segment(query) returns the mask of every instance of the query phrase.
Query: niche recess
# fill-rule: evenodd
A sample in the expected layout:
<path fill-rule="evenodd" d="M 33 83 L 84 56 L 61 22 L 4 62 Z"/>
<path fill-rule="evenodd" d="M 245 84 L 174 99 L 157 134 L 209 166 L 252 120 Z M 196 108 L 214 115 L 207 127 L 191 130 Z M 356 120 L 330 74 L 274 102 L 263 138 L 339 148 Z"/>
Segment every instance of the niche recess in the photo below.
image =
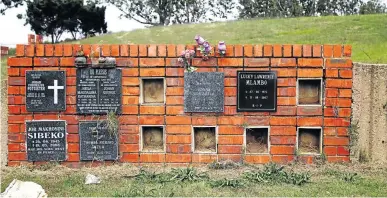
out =
<path fill-rule="evenodd" d="M 322 103 L 322 79 L 298 79 L 298 90 L 297 99 L 298 105 L 321 105 Z"/>
<path fill-rule="evenodd" d="M 194 141 L 193 148 L 194 152 L 205 153 L 216 153 L 217 149 L 216 148 L 217 143 L 216 140 L 216 127 L 193 127 L 194 134 L 193 135 L 193 143 Z"/>
<path fill-rule="evenodd" d="M 165 85 L 164 78 L 142 78 L 141 81 L 141 103 L 144 104 L 164 104 L 165 98 Z"/>
<path fill-rule="evenodd" d="M 298 128 L 298 145 L 297 143 L 299 153 L 302 154 L 319 154 L 321 153 L 322 141 L 322 137 L 321 128 L 305 128 L 302 127 Z"/>
<path fill-rule="evenodd" d="M 162 126 L 142 126 L 141 129 L 141 143 L 142 147 L 141 151 L 146 152 L 164 152 L 165 148 L 164 143 L 164 130 Z"/>
<path fill-rule="evenodd" d="M 267 127 L 255 127 L 257 128 L 251 127 L 253 128 L 246 128 L 245 131 L 246 135 L 245 139 L 246 145 L 246 153 L 251 153 L 255 154 L 259 153 L 260 154 L 269 152 L 269 128 Z"/>

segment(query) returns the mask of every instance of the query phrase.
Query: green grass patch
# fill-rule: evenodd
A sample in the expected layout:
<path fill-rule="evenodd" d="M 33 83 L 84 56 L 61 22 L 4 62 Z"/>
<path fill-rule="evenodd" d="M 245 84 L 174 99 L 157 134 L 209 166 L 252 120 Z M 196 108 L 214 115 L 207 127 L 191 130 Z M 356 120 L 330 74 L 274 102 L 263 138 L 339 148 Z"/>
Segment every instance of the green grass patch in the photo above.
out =
<path fill-rule="evenodd" d="M 73 43 L 90 44 L 124 44 L 128 43 L 143 44 L 194 44 L 194 36 L 199 33 L 211 43 L 216 45 L 219 40 L 223 40 L 228 44 L 349 44 L 353 46 L 353 60 L 357 62 L 380 63 L 387 63 L 387 23 L 387 14 L 380 15 L 364 15 L 342 16 L 308 17 L 280 19 L 266 19 L 242 20 L 236 21 L 198 24 L 184 25 L 177 25 L 166 27 L 155 27 L 127 32 L 122 32 L 104 35 L 73 42 Z"/>
<path fill-rule="evenodd" d="M 301 196 L 310 197 L 333 196 L 386 196 L 387 177 L 387 169 L 382 167 L 362 167 L 354 168 L 349 165 L 327 165 L 316 167 L 297 165 L 280 168 L 280 166 L 262 167 L 243 166 L 237 169 L 217 170 L 200 167 L 196 168 L 180 168 L 170 169 L 163 167 L 138 168 L 127 165 L 116 165 L 108 167 L 73 169 L 57 166 L 41 169 L 21 167 L 15 168 L 6 168 L 2 170 L 1 188 L 2 192 L 14 178 L 25 181 L 32 181 L 41 184 L 50 197 L 92 197 L 96 196 L 103 197 L 161 196 L 165 197 L 176 196 L 201 196 L 205 197 L 212 196 L 282 196 Z M 294 185 L 293 183 L 283 182 L 255 182 L 244 178 L 242 174 L 248 170 L 253 171 L 260 171 L 272 176 L 269 181 L 275 180 L 282 172 L 303 174 L 307 172 L 311 174 L 310 181 L 301 185 Z M 84 182 L 87 172 L 101 177 L 101 184 L 85 185 Z"/>
<path fill-rule="evenodd" d="M 7 62 L 8 56 L 1 56 L 0 64 L 1 68 L 1 79 L 2 81 L 7 79 Z"/>

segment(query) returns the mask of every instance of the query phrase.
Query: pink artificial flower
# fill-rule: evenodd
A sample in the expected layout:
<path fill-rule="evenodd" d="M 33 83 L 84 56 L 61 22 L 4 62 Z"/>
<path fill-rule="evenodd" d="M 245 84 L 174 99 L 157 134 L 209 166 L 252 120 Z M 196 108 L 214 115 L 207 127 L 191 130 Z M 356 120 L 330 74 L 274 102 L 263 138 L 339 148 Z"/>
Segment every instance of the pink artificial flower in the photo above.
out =
<path fill-rule="evenodd" d="M 184 59 L 180 57 L 179 59 L 178 57 L 178 62 L 181 63 L 185 62 L 184 61 Z"/>
<path fill-rule="evenodd" d="M 218 50 L 221 51 L 225 51 L 226 50 L 226 46 L 224 41 L 219 41 L 218 46 Z"/>
<path fill-rule="evenodd" d="M 189 59 L 191 57 L 190 53 L 186 53 L 185 56 L 186 59 Z"/>
<path fill-rule="evenodd" d="M 197 35 L 196 34 L 195 39 L 198 45 L 203 45 L 203 44 L 205 41 L 205 39 L 199 35 Z"/>
<path fill-rule="evenodd" d="M 194 50 L 190 50 L 191 57 L 192 56 L 196 53 L 195 52 Z"/>
<path fill-rule="evenodd" d="M 183 51 L 182 51 L 180 55 L 181 56 L 185 56 L 185 53 L 187 52 Z"/>

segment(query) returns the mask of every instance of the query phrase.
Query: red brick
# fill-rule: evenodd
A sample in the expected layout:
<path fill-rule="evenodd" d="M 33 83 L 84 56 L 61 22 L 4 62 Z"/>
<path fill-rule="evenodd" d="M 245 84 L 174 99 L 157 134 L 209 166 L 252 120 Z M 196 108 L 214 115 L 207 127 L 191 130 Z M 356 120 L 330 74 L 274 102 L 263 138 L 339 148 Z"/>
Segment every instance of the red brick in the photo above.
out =
<path fill-rule="evenodd" d="M 130 51 L 129 56 L 132 57 L 137 57 L 139 54 L 139 46 L 137 45 L 129 45 L 129 53 Z"/>
<path fill-rule="evenodd" d="M 35 45 L 31 44 L 29 45 L 27 45 L 25 46 L 26 50 L 26 56 L 31 57 L 35 56 Z"/>
<path fill-rule="evenodd" d="M 128 153 L 124 153 L 120 156 L 122 156 L 120 160 L 122 162 L 130 162 L 135 163 L 139 161 L 139 154 L 135 153 L 137 154 Z"/>
<path fill-rule="evenodd" d="M 323 48 L 323 54 L 325 58 L 328 58 L 333 56 L 333 45 L 324 45 Z"/>
<path fill-rule="evenodd" d="M 325 72 L 325 77 L 333 78 L 337 78 L 338 76 L 338 69 L 326 69 Z"/>
<path fill-rule="evenodd" d="M 348 128 L 346 127 L 336 127 L 337 131 L 337 135 L 340 136 L 348 136 Z"/>
<path fill-rule="evenodd" d="M 34 66 L 49 66 L 53 67 L 55 66 L 59 66 L 59 59 L 57 58 L 36 58 L 35 56 L 34 61 Z M 74 63 L 73 64 L 74 66 Z"/>
<path fill-rule="evenodd" d="M 313 57 L 321 57 L 322 55 L 322 49 L 321 45 L 313 45 Z"/>
<path fill-rule="evenodd" d="M 303 57 L 311 57 L 312 55 L 312 46 L 310 45 L 303 45 Z"/>
<path fill-rule="evenodd" d="M 147 153 L 141 153 L 140 156 L 140 162 L 147 163 L 160 163 L 165 162 L 165 154 Z"/>
<path fill-rule="evenodd" d="M 142 125 L 163 125 L 164 123 L 164 116 L 140 116 L 139 119 L 139 124 Z"/>
<path fill-rule="evenodd" d="M 152 115 L 159 114 L 165 114 L 165 107 L 163 106 L 140 106 L 140 114 L 154 114 Z"/>
<path fill-rule="evenodd" d="M 268 155 L 246 155 L 245 157 L 245 161 L 246 163 L 261 164 L 265 164 L 269 162 L 270 162 L 270 156 Z"/>
<path fill-rule="evenodd" d="M 23 96 L 8 96 L 8 103 L 9 105 L 14 104 L 25 104 L 25 97 Z"/>
<path fill-rule="evenodd" d="M 231 125 L 229 126 L 218 126 L 218 134 L 221 135 L 242 135 L 244 131 L 242 127 L 235 126 L 231 126 Z"/>
<path fill-rule="evenodd" d="M 25 45 L 21 44 L 17 44 L 16 47 L 16 56 L 24 56 L 25 54 Z"/>
<path fill-rule="evenodd" d="M 138 144 L 139 142 L 139 138 L 140 138 L 138 134 L 123 134 L 119 136 L 119 141 L 120 143 L 131 144 Z"/>
<path fill-rule="evenodd" d="M 167 125 L 166 128 L 166 133 L 169 134 L 189 134 L 187 135 L 191 134 L 192 129 L 190 125 Z"/>
<path fill-rule="evenodd" d="M 162 67 L 165 66 L 164 58 L 140 58 L 139 65 L 142 66 L 158 67 Z"/>
<path fill-rule="evenodd" d="M 323 122 L 323 121 L 322 117 L 298 117 L 297 120 L 297 126 L 322 126 Z"/>
<path fill-rule="evenodd" d="M 144 69 L 140 69 L 140 76 L 165 76 L 165 68 L 142 68 Z"/>
<path fill-rule="evenodd" d="M 233 54 L 237 57 L 243 56 L 243 46 L 241 45 L 234 45 L 234 53 L 236 54 Z"/>
<path fill-rule="evenodd" d="M 23 77 L 8 77 L 8 85 L 11 86 L 24 86 L 25 84 L 25 78 Z"/>
<path fill-rule="evenodd" d="M 167 87 L 166 91 L 166 95 L 169 96 L 174 96 L 172 95 L 179 96 L 183 96 L 184 94 L 184 88 L 182 87 Z"/>
<path fill-rule="evenodd" d="M 217 153 L 222 154 L 237 154 L 242 153 L 242 146 L 240 145 L 219 145 L 217 151 Z"/>
<path fill-rule="evenodd" d="M 296 105 L 296 98 L 294 97 L 277 97 L 277 105 L 290 106 Z"/>
<path fill-rule="evenodd" d="M 210 163 L 216 161 L 217 161 L 217 155 L 215 154 L 193 154 L 192 157 L 192 162 L 195 163 Z"/>
<path fill-rule="evenodd" d="M 305 116 L 308 115 L 308 116 L 315 115 L 322 115 L 322 107 L 318 107 L 310 106 L 311 107 L 305 106 L 301 106 L 303 107 L 297 107 L 297 115 Z"/>
<path fill-rule="evenodd" d="M 32 58 L 21 58 L 9 57 L 7 62 L 8 66 L 32 66 Z"/>
<path fill-rule="evenodd" d="M 298 61 L 298 66 L 303 67 L 322 67 L 323 65 L 323 59 L 321 58 L 299 58 Z"/>
<path fill-rule="evenodd" d="M 9 152 L 8 155 L 8 160 L 11 161 L 26 161 L 27 159 L 27 154 L 24 152 Z"/>
<path fill-rule="evenodd" d="M 122 152 L 126 152 L 124 153 L 130 152 L 128 153 L 133 152 L 139 152 L 139 145 L 137 144 L 120 144 L 119 147 L 119 151 Z"/>
<path fill-rule="evenodd" d="M 116 58 L 116 62 L 117 66 L 132 67 L 137 67 L 139 65 L 138 60 L 137 58 Z M 137 77 L 138 75 L 138 71 L 136 68 L 137 72 Z"/>
<path fill-rule="evenodd" d="M 325 93 L 326 97 L 330 98 L 333 97 L 334 97 L 334 98 L 339 96 L 339 93 L 337 88 L 326 88 Z"/>
<path fill-rule="evenodd" d="M 191 154 L 166 154 L 166 162 L 173 163 L 188 163 L 192 161 L 192 159 Z"/>
<path fill-rule="evenodd" d="M 191 124 L 191 118 L 188 116 L 166 116 L 166 124 L 176 125 L 187 124 Z"/>
<path fill-rule="evenodd" d="M 120 45 L 113 44 L 115 45 L 111 45 L 111 51 L 110 56 L 120 56 Z"/>
<path fill-rule="evenodd" d="M 44 44 L 37 44 L 35 45 L 36 49 L 36 56 L 44 56 Z"/>
<path fill-rule="evenodd" d="M 296 136 L 271 136 L 270 139 L 270 144 L 273 145 L 294 145 L 296 142 Z"/>
<path fill-rule="evenodd" d="M 19 124 L 8 124 L 8 133 L 18 133 L 22 132 Z"/>
<path fill-rule="evenodd" d="M 125 44 L 124 45 L 120 45 L 120 56 L 129 56 L 129 46 Z"/>
<path fill-rule="evenodd" d="M 191 151 L 191 145 L 189 144 L 167 144 L 167 147 L 166 152 L 169 153 L 190 153 Z"/>
<path fill-rule="evenodd" d="M 292 127 L 288 126 L 284 127 L 285 126 L 271 126 L 270 130 L 270 134 L 271 136 L 284 135 L 296 135 L 296 127 Z"/>
<path fill-rule="evenodd" d="M 270 125 L 285 126 L 295 126 L 297 121 L 295 117 L 271 117 L 270 120 Z"/>
<path fill-rule="evenodd" d="M 218 138 L 218 145 L 242 145 L 243 143 L 243 136 L 237 135 L 219 135 Z"/>
<path fill-rule="evenodd" d="M 207 124 L 207 126 L 216 125 L 217 118 L 216 117 L 194 116 L 196 117 L 192 117 L 192 125 L 206 126 Z"/>
<path fill-rule="evenodd" d="M 270 113 L 270 115 L 280 115 L 284 116 L 289 115 L 294 115 L 292 116 L 296 115 L 296 111 L 297 111 L 295 106 L 277 106 L 277 111 L 275 112 Z"/>
<path fill-rule="evenodd" d="M 348 79 L 327 79 L 326 82 L 326 87 L 329 88 L 352 88 L 352 80 L 350 79 L 346 80 Z"/>
<path fill-rule="evenodd" d="M 192 136 L 190 135 L 169 135 L 169 133 L 166 137 L 166 143 L 169 144 L 171 143 L 176 144 L 190 144 L 191 142 Z"/>
<path fill-rule="evenodd" d="M 351 57 L 352 51 L 352 46 L 350 45 L 345 45 L 344 47 L 343 56 L 346 57 Z"/>
<path fill-rule="evenodd" d="M 185 113 L 184 110 L 184 106 L 167 106 L 166 109 L 166 113 L 169 115 L 183 115 Z"/>
<path fill-rule="evenodd" d="M 18 95 L 20 92 L 19 86 L 8 86 L 8 92 L 7 90 L 8 94 L 9 95 Z"/>
<path fill-rule="evenodd" d="M 272 157 L 272 161 L 276 163 L 285 164 L 292 162 L 294 160 L 294 156 L 290 155 L 273 155 Z"/>
<path fill-rule="evenodd" d="M 298 64 L 296 64 L 296 59 L 294 58 L 271 58 L 271 66 L 274 67 L 294 67 Z"/>
<path fill-rule="evenodd" d="M 270 66 L 270 62 L 269 58 L 245 58 L 244 61 L 244 65 L 248 67 L 268 67 Z"/>
<path fill-rule="evenodd" d="M 169 44 L 171 45 L 167 45 L 167 53 L 168 57 L 175 57 L 177 56 L 176 51 L 176 45 Z"/>
<path fill-rule="evenodd" d="M 350 59 L 327 59 L 326 58 L 325 63 L 326 68 L 352 68 L 352 60 Z"/>
<path fill-rule="evenodd" d="M 270 154 L 274 154 L 274 155 L 278 154 L 282 155 L 283 154 L 294 154 L 295 150 L 294 146 L 271 146 L 270 150 Z"/>
<path fill-rule="evenodd" d="M 353 77 L 352 70 L 340 70 L 339 73 L 340 77 L 343 78 L 352 78 Z"/>
<path fill-rule="evenodd" d="M 324 154 L 328 156 L 335 156 L 337 153 L 337 147 L 325 146 L 323 150 Z"/>
<path fill-rule="evenodd" d="M 347 156 L 341 157 L 343 156 L 328 156 L 327 159 L 328 162 L 350 162 L 350 158 Z"/>
<path fill-rule="evenodd" d="M 32 115 L 9 115 L 8 118 L 8 123 L 11 124 L 18 124 L 16 123 L 22 124 L 27 120 L 32 120 Z"/>
<path fill-rule="evenodd" d="M 344 98 L 351 98 L 352 96 L 352 89 L 339 89 L 339 97 Z"/>
<path fill-rule="evenodd" d="M 243 66 L 243 59 L 241 58 L 218 58 L 218 65 L 221 67 L 238 67 Z"/>
<path fill-rule="evenodd" d="M 351 115 L 351 108 L 339 108 L 338 113 L 339 117 L 350 117 Z"/>
<path fill-rule="evenodd" d="M 282 45 L 276 44 L 277 45 L 273 45 L 273 56 L 276 57 L 281 57 L 282 55 Z"/>
<path fill-rule="evenodd" d="M 294 87 L 290 87 L 286 88 L 277 88 L 277 96 L 296 96 L 296 88 Z"/>
<path fill-rule="evenodd" d="M 277 77 L 281 78 L 282 77 L 296 77 L 297 73 L 297 70 L 295 69 L 289 69 L 277 68 L 273 68 L 272 71 L 277 71 Z"/>
<path fill-rule="evenodd" d="M 273 54 L 273 50 L 272 47 L 273 49 L 272 45 L 264 45 L 263 48 L 263 55 L 266 57 L 274 55 Z"/>
<path fill-rule="evenodd" d="M 300 79 L 300 77 L 305 78 L 314 78 L 323 77 L 323 69 L 298 69 L 297 71 L 297 75 Z"/>
<path fill-rule="evenodd" d="M 278 78 L 277 81 L 277 86 L 280 87 L 296 86 L 296 82 L 297 82 L 296 78 Z"/>
<path fill-rule="evenodd" d="M 166 68 L 166 76 L 170 76 L 183 77 L 184 75 L 184 68 Z"/>
<path fill-rule="evenodd" d="M 243 117 L 229 116 L 222 116 L 218 117 L 218 125 L 242 125 L 244 121 L 244 118 Z"/>
<path fill-rule="evenodd" d="M 325 106 L 343 107 L 351 107 L 352 102 L 351 99 L 341 98 L 326 98 L 325 102 Z"/>
<path fill-rule="evenodd" d="M 247 57 L 252 57 L 253 55 L 253 46 L 251 45 L 244 45 L 244 56 Z"/>
<path fill-rule="evenodd" d="M 339 126 L 345 127 L 350 125 L 350 122 L 348 118 L 324 118 L 324 126 L 328 126 L 326 127 L 333 126 L 337 126 L 341 127 Z"/>
<path fill-rule="evenodd" d="M 267 116 L 260 117 L 254 116 L 248 116 L 244 117 L 244 122 L 242 123 L 255 126 L 268 126 L 270 121 L 270 118 Z"/>
<path fill-rule="evenodd" d="M 345 146 L 349 144 L 349 138 L 345 137 L 324 137 L 324 145 L 331 146 Z"/>
<path fill-rule="evenodd" d="M 340 45 L 334 45 L 333 48 L 333 57 L 336 57 L 337 58 L 342 56 L 342 46 Z"/>
<path fill-rule="evenodd" d="M 257 57 L 262 57 L 263 55 L 263 45 L 254 45 L 254 56 Z"/>
<path fill-rule="evenodd" d="M 292 55 L 292 45 L 283 45 L 283 56 L 286 57 L 291 57 Z"/>
<path fill-rule="evenodd" d="M 302 45 L 293 45 L 293 56 L 296 57 L 301 57 L 302 55 Z"/>

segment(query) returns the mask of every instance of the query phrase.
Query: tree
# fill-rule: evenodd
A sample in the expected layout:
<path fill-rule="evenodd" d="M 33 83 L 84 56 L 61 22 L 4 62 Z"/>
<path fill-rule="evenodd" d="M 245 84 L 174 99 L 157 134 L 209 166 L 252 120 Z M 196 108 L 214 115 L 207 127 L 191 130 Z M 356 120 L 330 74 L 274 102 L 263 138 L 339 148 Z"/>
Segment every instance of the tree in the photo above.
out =
<path fill-rule="evenodd" d="M 0 3 L 0 14 L 4 15 L 6 10 L 12 8 L 17 7 L 23 5 L 23 0 L 1 0 Z"/>
<path fill-rule="evenodd" d="M 85 6 L 81 8 L 81 10 L 79 14 L 78 23 L 79 21 L 79 27 L 83 36 L 86 37 L 93 36 L 98 33 L 106 33 L 107 31 L 107 24 L 105 20 L 105 15 L 106 7 L 104 6 L 99 7 L 94 3 L 90 3 Z"/>
<path fill-rule="evenodd" d="M 362 14 L 373 14 L 382 13 L 386 13 L 387 11 L 386 5 L 382 3 L 378 0 L 369 0 L 369 1 L 365 3 L 360 6 L 360 10 L 359 13 Z"/>
<path fill-rule="evenodd" d="M 210 8 L 211 16 L 217 18 L 223 19 L 227 19 L 231 18 L 233 14 L 233 10 L 236 8 L 236 4 L 235 0 L 209 0 L 208 3 Z"/>

